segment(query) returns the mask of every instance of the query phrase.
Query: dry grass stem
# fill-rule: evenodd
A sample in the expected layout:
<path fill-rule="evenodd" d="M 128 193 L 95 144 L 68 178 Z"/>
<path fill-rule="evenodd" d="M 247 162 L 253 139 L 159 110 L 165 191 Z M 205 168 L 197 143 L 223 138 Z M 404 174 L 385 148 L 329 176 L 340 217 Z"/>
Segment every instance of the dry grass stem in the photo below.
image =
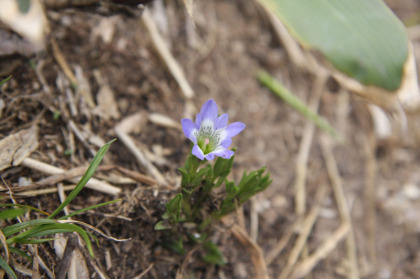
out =
<path fill-rule="evenodd" d="M 70 81 L 73 85 L 77 85 L 77 81 L 76 77 L 70 68 L 67 62 L 58 45 L 55 39 L 53 37 L 50 42 L 52 47 L 53 55 L 55 59 L 63 71 L 66 76 Z"/>
<path fill-rule="evenodd" d="M 250 238 L 255 242 L 257 241 L 258 235 L 259 224 L 258 213 L 256 208 L 257 206 L 256 207 L 257 200 L 256 202 L 256 197 L 252 197 L 250 201 Z"/>
<path fill-rule="evenodd" d="M 65 172 L 65 170 L 30 158 L 26 158 L 22 161 L 21 165 L 40 172 L 52 175 L 61 173 Z M 111 195 L 118 195 L 121 191 L 121 189 L 117 187 L 111 185 L 106 182 L 93 178 L 92 177 L 86 185 L 87 188 L 94 190 Z M 78 179 L 73 178 L 68 180 L 74 183 L 78 183 Z"/>
<path fill-rule="evenodd" d="M 299 217 L 294 223 L 290 225 L 285 233 L 279 241 L 270 251 L 267 255 L 266 257 L 266 261 L 267 265 L 270 265 L 274 260 L 283 250 L 289 242 L 291 238 L 297 229 L 297 228 L 302 226 L 302 217 Z"/>
<path fill-rule="evenodd" d="M 190 99 L 194 97 L 194 92 L 190 85 L 186 79 L 183 71 L 179 64 L 176 60 L 171 53 L 167 44 L 163 38 L 160 34 L 155 23 L 151 17 L 147 8 L 143 13 L 141 19 L 150 35 L 154 46 L 157 51 L 159 55 L 178 84 L 182 92 L 185 99 Z"/>
<path fill-rule="evenodd" d="M 329 188 L 323 183 L 317 190 L 316 195 L 316 203 L 305 218 L 302 223 L 302 227 L 300 231 L 300 234 L 297 239 L 294 246 L 289 255 L 288 259 L 287 264 L 283 269 L 283 270 L 278 277 L 280 279 L 285 279 L 290 278 L 289 276 L 294 267 L 306 244 L 309 236 L 316 221 L 323 201 L 325 197 L 329 192 Z"/>
<path fill-rule="evenodd" d="M 117 133 L 118 137 L 123 143 L 130 151 L 132 153 L 139 163 L 139 164 L 145 168 L 146 172 L 153 176 L 160 185 L 167 185 L 167 183 L 165 179 L 161 173 L 159 171 L 147 158 L 144 154 L 136 145 L 131 137 L 120 129 L 119 130 L 118 125 L 115 129 L 116 133 Z"/>
<path fill-rule="evenodd" d="M 304 215 L 306 210 L 306 179 L 307 167 L 311 144 L 313 140 L 313 136 L 315 128 L 315 126 L 311 121 L 306 122 L 304 133 L 301 141 L 298 155 L 296 163 L 295 176 L 296 174 L 295 187 L 295 211 L 298 216 Z M 326 75 L 319 75 L 316 79 L 309 103 L 309 108 L 314 112 L 318 111 L 320 101 L 325 85 L 327 77 Z"/>
<path fill-rule="evenodd" d="M 139 279 L 143 278 L 153 267 L 154 265 L 152 262 L 145 270 L 138 275 L 133 278 L 134 279 Z"/>
<path fill-rule="evenodd" d="M 339 213 L 343 223 L 348 223 L 350 227 L 350 233 L 347 235 L 346 242 L 347 255 L 350 263 L 348 275 L 348 279 L 355 279 L 360 278 L 358 265 L 357 258 L 357 250 L 352 226 L 351 217 L 343 189 L 342 182 L 337 166 L 332 150 L 333 143 L 326 137 L 322 137 L 321 140 L 322 153 L 325 161 L 328 173 L 330 177 L 331 182 Z"/>
<path fill-rule="evenodd" d="M 372 267 L 376 266 L 376 186 L 376 160 L 375 155 L 376 145 L 376 141 L 375 137 L 372 132 L 370 136 L 366 138 L 364 147 L 365 159 L 364 196 L 364 204 L 366 207 L 366 228 L 368 241 L 367 242 L 368 247 L 367 247 L 370 264 Z"/>
<path fill-rule="evenodd" d="M 263 255 L 261 247 L 256 243 L 247 235 L 246 231 L 239 226 L 235 224 L 231 228 L 232 233 L 239 242 L 243 245 L 247 247 L 253 263 L 255 271 L 256 279 L 268 279 L 268 273 L 266 264 Z"/>
<path fill-rule="evenodd" d="M 63 183 L 58 183 L 57 186 L 58 193 L 60 201 L 60 203 L 65 202 L 63 201 L 67 198 L 66 197 L 64 190 L 64 186 Z M 67 215 L 69 214 L 68 206 L 66 206 L 63 208 L 65 215 Z"/>
<path fill-rule="evenodd" d="M 338 244 L 349 232 L 351 228 L 349 223 L 343 223 L 328 239 L 324 241 L 318 249 L 312 254 L 308 256 L 305 260 L 298 264 L 289 278 L 294 279 L 301 278 L 309 274 L 310 271 L 316 266 L 318 262 L 324 259 L 329 253 L 335 249 Z"/>
<path fill-rule="evenodd" d="M 182 127 L 181 126 L 178 122 L 167 116 L 157 113 L 150 113 L 148 117 L 151 122 L 156 125 L 168 128 L 173 128 L 182 131 Z"/>

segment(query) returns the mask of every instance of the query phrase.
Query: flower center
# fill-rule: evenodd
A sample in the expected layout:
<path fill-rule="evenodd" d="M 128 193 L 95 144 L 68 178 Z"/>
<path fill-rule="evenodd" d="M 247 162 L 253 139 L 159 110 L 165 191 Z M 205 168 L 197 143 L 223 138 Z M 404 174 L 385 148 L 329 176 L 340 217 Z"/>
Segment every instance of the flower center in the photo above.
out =
<path fill-rule="evenodd" d="M 214 128 L 214 124 L 212 123 L 207 122 L 203 121 L 200 128 L 198 132 L 196 132 L 197 144 L 203 152 L 205 155 L 210 153 L 216 149 L 221 143 L 223 135 L 222 134 L 224 130 L 225 129 L 219 129 L 215 130 Z"/>

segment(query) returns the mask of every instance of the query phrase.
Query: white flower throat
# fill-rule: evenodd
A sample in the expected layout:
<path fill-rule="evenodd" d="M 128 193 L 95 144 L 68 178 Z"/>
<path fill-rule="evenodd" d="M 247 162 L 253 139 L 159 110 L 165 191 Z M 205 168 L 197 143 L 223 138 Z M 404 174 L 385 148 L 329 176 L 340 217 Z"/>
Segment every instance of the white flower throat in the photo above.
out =
<path fill-rule="evenodd" d="M 201 121 L 201 125 L 199 130 L 194 132 L 194 135 L 197 139 L 197 144 L 205 155 L 215 150 L 219 146 L 226 136 L 225 128 L 215 130 L 213 121 L 207 120 Z"/>

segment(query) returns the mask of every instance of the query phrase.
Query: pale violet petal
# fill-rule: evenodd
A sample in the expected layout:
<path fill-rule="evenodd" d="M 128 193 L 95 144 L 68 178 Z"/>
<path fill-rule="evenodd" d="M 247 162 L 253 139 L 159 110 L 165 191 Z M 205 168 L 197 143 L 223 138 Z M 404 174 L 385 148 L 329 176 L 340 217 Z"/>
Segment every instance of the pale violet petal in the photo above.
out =
<path fill-rule="evenodd" d="M 198 130 L 200 129 L 201 121 L 201 114 L 199 113 L 197 113 L 195 124 L 196 129 Z"/>
<path fill-rule="evenodd" d="M 216 156 L 221 157 L 226 159 L 230 159 L 234 154 L 235 153 L 231 150 L 227 149 L 219 152 L 213 154 Z"/>
<path fill-rule="evenodd" d="M 194 130 L 196 129 L 194 124 L 191 119 L 185 118 L 181 120 L 182 128 L 184 133 L 187 138 L 190 138 L 193 133 L 193 129 Z"/>
<path fill-rule="evenodd" d="M 231 138 L 235 136 L 241 132 L 246 126 L 244 123 L 240 122 L 236 122 L 229 125 L 226 130 L 227 135 L 226 136 L 227 138 Z"/>
<path fill-rule="evenodd" d="M 209 161 L 213 160 L 215 155 L 212 151 L 211 153 L 210 153 L 206 155 L 205 154 L 205 159 Z"/>
<path fill-rule="evenodd" d="M 220 145 L 225 148 L 228 148 L 232 143 L 232 139 L 230 138 L 226 138 L 228 139 L 223 140 Z"/>
<path fill-rule="evenodd" d="M 202 121 L 208 119 L 214 123 L 217 121 L 218 111 L 217 105 L 215 101 L 212 99 L 210 99 L 204 103 L 202 107 L 200 112 Z"/>
<path fill-rule="evenodd" d="M 218 129 L 225 128 L 227 126 L 228 120 L 228 114 L 226 113 L 218 117 L 215 128 Z"/>
<path fill-rule="evenodd" d="M 198 159 L 203 160 L 204 160 L 204 154 L 200 148 L 199 148 L 197 144 L 196 143 L 193 147 L 192 152 L 192 154 L 198 158 Z"/>

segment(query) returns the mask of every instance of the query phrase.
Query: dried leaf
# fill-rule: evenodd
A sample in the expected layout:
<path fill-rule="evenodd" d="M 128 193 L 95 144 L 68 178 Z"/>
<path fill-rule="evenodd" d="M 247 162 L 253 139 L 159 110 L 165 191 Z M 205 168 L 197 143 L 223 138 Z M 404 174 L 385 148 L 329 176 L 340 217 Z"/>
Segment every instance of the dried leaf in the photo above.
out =
<path fill-rule="evenodd" d="M 0 170 L 2 170 L 13 165 L 14 166 L 18 165 L 35 150 L 38 146 L 38 127 L 34 125 L 31 128 L 19 131 L 18 133 L 13 134 L 6 137 L 0 141 Z"/>
<path fill-rule="evenodd" d="M 27 11 L 21 11 L 19 6 L 19 2 L 14 0 L 2 0 L 1 3 L 0 16 L 0 20 L 7 25 L 13 30 L 34 44 L 38 49 L 42 49 L 44 46 L 44 39 L 45 35 L 49 33 L 48 23 L 41 3 L 39 0 L 34 0 L 30 1 L 30 5 Z"/>

